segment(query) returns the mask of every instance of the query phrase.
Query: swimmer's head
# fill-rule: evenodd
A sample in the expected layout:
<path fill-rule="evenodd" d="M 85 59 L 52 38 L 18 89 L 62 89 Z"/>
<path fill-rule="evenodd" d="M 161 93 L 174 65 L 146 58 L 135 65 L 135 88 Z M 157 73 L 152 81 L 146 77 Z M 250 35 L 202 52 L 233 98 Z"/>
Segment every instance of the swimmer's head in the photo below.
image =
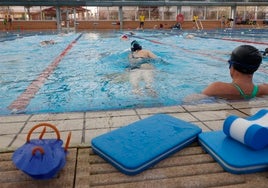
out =
<path fill-rule="evenodd" d="M 247 74 L 253 74 L 259 67 L 262 61 L 262 56 L 258 49 L 250 45 L 241 45 L 233 50 L 229 61 L 228 61 L 231 67 L 232 65 L 234 69 L 242 73 Z"/>
<path fill-rule="evenodd" d="M 194 35 L 190 34 L 188 34 L 185 38 L 189 39 L 193 39 L 194 37 Z"/>
<path fill-rule="evenodd" d="M 127 40 L 128 38 L 128 36 L 124 34 L 124 35 L 121 36 L 122 41 L 123 40 Z"/>
<path fill-rule="evenodd" d="M 131 51 L 133 52 L 139 50 L 143 49 L 142 48 L 142 46 L 135 40 L 131 42 Z"/>

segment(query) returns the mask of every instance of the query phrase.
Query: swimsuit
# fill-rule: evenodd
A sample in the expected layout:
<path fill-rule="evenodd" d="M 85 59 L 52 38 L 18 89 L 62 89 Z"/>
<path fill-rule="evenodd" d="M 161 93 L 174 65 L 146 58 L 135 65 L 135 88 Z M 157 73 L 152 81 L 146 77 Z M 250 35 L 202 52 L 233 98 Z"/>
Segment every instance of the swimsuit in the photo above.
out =
<path fill-rule="evenodd" d="M 237 84 L 233 83 L 232 83 L 239 92 L 241 96 L 245 99 L 250 99 L 256 97 L 258 92 L 258 86 L 256 85 L 255 84 L 252 92 L 250 95 L 245 94 L 244 92 Z"/>
<path fill-rule="evenodd" d="M 133 55 L 135 54 L 133 53 L 131 54 L 132 62 L 130 66 L 131 71 L 133 69 L 139 69 L 144 62 L 145 64 L 144 60 L 145 58 Z"/>
<path fill-rule="evenodd" d="M 149 70 L 153 69 L 153 66 L 149 63 L 151 62 L 151 58 L 145 57 L 135 56 L 132 52 L 131 59 L 133 59 L 129 62 L 131 62 L 130 67 L 129 65 L 130 70 L 137 69 Z"/>
<path fill-rule="evenodd" d="M 137 60 L 141 60 L 145 57 L 140 57 L 134 56 L 133 52 L 132 54 L 132 58 Z"/>

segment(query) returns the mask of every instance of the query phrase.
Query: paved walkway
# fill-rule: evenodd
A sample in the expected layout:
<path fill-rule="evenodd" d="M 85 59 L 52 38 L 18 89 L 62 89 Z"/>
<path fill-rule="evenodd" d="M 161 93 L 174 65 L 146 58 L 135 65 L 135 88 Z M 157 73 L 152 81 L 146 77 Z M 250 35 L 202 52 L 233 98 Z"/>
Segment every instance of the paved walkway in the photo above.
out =
<path fill-rule="evenodd" d="M 198 105 L 187 105 L 157 108 L 135 109 L 119 111 L 88 112 L 80 113 L 48 114 L 25 115 L 11 116 L 0 116 L 0 187 L 50 187 L 113 187 L 117 188 L 124 187 L 149 187 L 159 188 L 168 187 L 242 187 L 267 187 L 268 183 L 268 172 L 243 175 L 234 175 L 225 171 L 201 148 L 197 142 L 162 161 L 153 167 L 136 176 L 127 176 L 119 172 L 113 167 L 98 156 L 92 153 L 90 142 L 92 138 L 96 136 L 129 124 L 157 113 L 165 113 L 186 121 L 191 122 L 201 127 L 203 131 L 221 130 L 224 119 L 228 116 L 232 114 L 242 117 L 247 117 L 264 108 L 268 109 L 268 99 L 264 99 L 247 102 L 217 103 Z M 15 168 L 11 161 L 11 157 L 14 150 L 25 143 L 27 133 L 32 127 L 41 122 L 45 122 L 53 124 L 57 126 L 61 133 L 61 138 L 65 141 L 69 131 L 72 131 L 72 136 L 67 163 L 63 170 L 54 179 L 42 181 L 33 180 Z M 47 137 L 54 137 L 54 133 L 48 133 Z"/>

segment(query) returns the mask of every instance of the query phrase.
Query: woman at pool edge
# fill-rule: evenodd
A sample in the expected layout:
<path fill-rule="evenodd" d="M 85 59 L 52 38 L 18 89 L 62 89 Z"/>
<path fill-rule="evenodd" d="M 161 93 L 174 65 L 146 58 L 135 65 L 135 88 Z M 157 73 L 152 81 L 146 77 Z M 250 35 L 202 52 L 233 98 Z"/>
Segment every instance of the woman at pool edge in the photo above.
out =
<path fill-rule="evenodd" d="M 133 93 L 137 94 L 141 94 L 141 88 L 139 88 L 140 82 L 143 80 L 145 83 L 145 88 L 149 93 L 151 95 L 155 96 L 156 92 L 153 90 L 151 85 L 153 81 L 153 76 L 154 66 L 147 61 L 149 59 L 154 59 L 158 57 L 155 54 L 148 50 L 142 49 L 142 46 L 135 40 L 131 42 L 131 52 L 129 55 L 130 69 L 130 73 L 129 78 L 133 88 Z"/>
<path fill-rule="evenodd" d="M 208 87 L 204 89 L 202 93 L 208 96 L 212 96 L 227 99 L 249 99 L 266 95 L 268 95 L 268 84 L 264 83 L 265 84 L 255 85 L 253 82 L 253 76 L 254 72 L 258 69 L 262 61 L 262 54 L 254 47 L 250 45 L 241 45 L 233 50 L 229 61 L 229 65 L 230 75 L 232 79 L 232 83 L 217 82 L 211 83 Z"/>

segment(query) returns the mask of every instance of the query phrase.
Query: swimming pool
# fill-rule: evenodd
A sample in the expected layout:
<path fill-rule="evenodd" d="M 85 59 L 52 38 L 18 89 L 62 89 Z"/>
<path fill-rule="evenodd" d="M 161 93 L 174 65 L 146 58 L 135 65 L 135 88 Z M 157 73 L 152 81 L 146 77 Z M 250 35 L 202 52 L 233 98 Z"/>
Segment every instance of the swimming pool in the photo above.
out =
<path fill-rule="evenodd" d="M 42 113 L 106 110 L 146 107 L 166 106 L 182 104 L 185 97 L 192 94 L 201 92 L 209 83 L 217 80 L 230 81 L 228 66 L 226 63 L 229 57 L 229 53 L 238 45 L 249 43 L 262 50 L 268 46 L 268 37 L 263 37 L 268 31 L 239 30 L 229 31 L 213 31 L 190 32 L 197 36 L 192 39 L 185 39 L 186 32 L 175 31 L 147 30 L 149 31 L 134 31 L 135 35 L 130 36 L 130 40 L 126 41 L 119 40 L 122 33 L 117 31 L 103 32 L 92 31 L 88 32 L 60 34 L 54 33 L 2 33 L 0 45 L 2 52 L 0 62 L 0 115 L 19 113 L 33 114 Z M 156 91 L 152 94 L 145 89 L 138 93 L 132 93 L 132 86 L 128 79 L 130 75 L 128 57 L 130 50 L 130 44 L 132 40 L 137 40 L 146 49 L 150 49 L 160 58 L 150 62 L 154 67 L 153 72 L 154 76 L 152 87 Z M 266 58 L 263 63 L 253 79 L 257 83 L 267 82 L 268 69 Z M 39 43 L 45 40 L 54 40 L 57 44 L 44 46 Z M 214 101 L 211 99 L 205 102 Z"/>

